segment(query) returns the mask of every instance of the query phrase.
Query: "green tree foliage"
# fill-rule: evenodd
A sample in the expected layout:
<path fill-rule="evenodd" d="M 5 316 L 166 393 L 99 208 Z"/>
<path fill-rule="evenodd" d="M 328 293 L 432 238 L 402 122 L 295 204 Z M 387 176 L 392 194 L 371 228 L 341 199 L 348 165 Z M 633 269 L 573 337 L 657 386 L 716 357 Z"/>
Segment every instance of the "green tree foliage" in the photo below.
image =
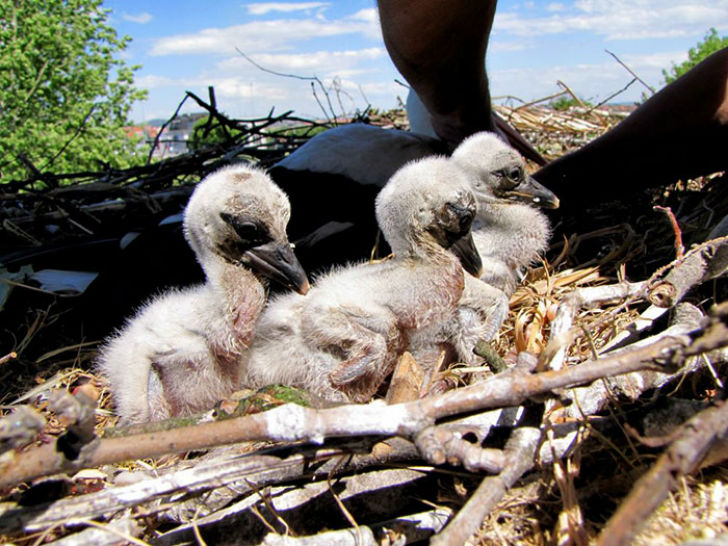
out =
<path fill-rule="evenodd" d="M 133 87 L 133 75 L 139 66 L 129 66 L 117 55 L 127 47 L 130 37 L 119 38 L 114 29 L 107 24 L 108 10 L 103 9 L 99 0 L 0 0 L 0 143 L 0 181 L 28 178 L 28 162 L 43 171 L 67 172 L 97 169 L 105 163 L 118 168 L 129 166 L 136 155 L 136 143 L 128 137 L 123 127 L 129 124 L 129 114 L 133 102 L 146 97 L 146 92 Z"/>
<path fill-rule="evenodd" d="M 724 48 L 728 47 L 728 36 L 719 37 L 717 30 L 712 27 L 706 34 L 703 40 L 694 47 L 689 49 L 688 54 L 688 60 L 678 65 L 673 64 L 671 71 L 663 70 L 666 85 L 670 83 L 687 72 L 704 59 L 714 53 Z"/>
<path fill-rule="evenodd" d="M 209 116 L 204 116 L 195 122 L 187 144 L 189 150 L 198 150 L 207 147 L 219 145 L 224 145 L 232 141 L 235 136 L 242 131 L 228 129 L 224 128 L 219 122 L 213 120 L 207 133 L 205 135 L 205 130 L 208 124 Z"/>

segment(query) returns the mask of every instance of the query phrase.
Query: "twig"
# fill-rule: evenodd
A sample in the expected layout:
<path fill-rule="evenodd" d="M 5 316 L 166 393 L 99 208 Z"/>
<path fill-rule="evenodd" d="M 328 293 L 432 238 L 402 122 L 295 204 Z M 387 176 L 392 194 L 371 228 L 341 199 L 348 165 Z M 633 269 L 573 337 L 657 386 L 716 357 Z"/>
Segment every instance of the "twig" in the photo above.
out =
<path fill-rule="evenodd" d="M 181 491 L 191 496 L 224 484 L 226 494 L 221 494 L 216 500 L 206 499 L 205 509 L 209 511 L 221 508 L 240 496 L 254 491 L 251 482 L 258 488 L 296 479 L 309 475 L 316 479 L 326 479 L 332 468 L 331 459 L 371 449 L 371 441 L 356 440 L 325 447 L 302 446 L 293 454 L 288 446 L 266 452 L 204 459 L 192 467 L 165 473 L 161 476 L 128 485 L 112 487 L 82 496 L 74 496 L 31 507 L 6 504 L 0 507 L 0 532 L 14 532 L 20 529 L 30 532 L 61 524 L 103 515 L 139 505 Z M 412 460 L 417 454 L 415 447 L 408 441 L 389 439 L 387 452 L 374 455 L 367 452 L 355 454 L 340 472 L 352 472 L 384 464 Z M 176 513 L 196 512 L 180 501 L 174 508 Z M 153 513 L 155 509 L 147 508 L 147 513 Z"/>
<path fill-rule="evenodd" d="M 637 533 L 670 492 L 675 489 L 680 478 L 695 471 L 714 443 L 718 441 L 728 433 L 728 404 L 724 402 L 719 406 L 708 408 L 692 418 L 682 426 L 682 436 L 671 445 L 661 456 L 649 472 L 641 477 L 601 533 L 596 544 L 602 546 L 630 544 Z"/>
<path fill-rule="evenodd" d="M 156 135 L 151 147 L 149 153 L 146 163 L 146 165 L 150 165 L 153 155 L 159 143 L 161 136 L 168 125 L 176 118 L 187 99 L 189 95 L 185 95 L 185 97 L 181 100 L 173 114 L 160 128 Z"/>
<path fill-rule="evenodd" d="M 11 352 L 1 357 L 0 358 L 0 365 L 4 364 L 13 359 L 17 358 L 17 354 L 15 351 L 11 351 Z"/>
<path fill-rule="evenodd" d="M 534 458 L 541 434 L 538 428 L 524 426 L 513 431 L 512 435 L 506 445 L 505 454 L 507 462 L 502 472 L 498 475 L 485 478 L 478 487 L 465 505 L 443 530 L 430 541 L 431 546 L 444 546 L 456 544 L 464 544 L 468 537 L 475 533 L 485 517 L 495 506 L 505 494 L 534 464 Z"/>
<path fill-rule="evenodd" d="M 337 117 L 331 103 L 329 95 L 325 87 L 319 78 L 315 76 L 310 77 L 278 72 L 264 67 L 260 65 L 238 48 L 236 46 L 236 51 L 246 60 L 261 71 L 278 76 L 310 81 L 313 89 L 314 82 L 319 85 L 327 101 L 331 115 L 331 118 L 318 100 L 318 98 L 316 99 L 319 103 L 326 118 L 335 121 Z"/>
<path fill-rule="evenodd" d="M 682 240 L 682 233 L 676 218 L 670 207 L 656 206 L 652 206 L 654 210 L 664 212 L 667 216 L 669 220 L 675 236 L 676 259 L 679 260 L 684 256 L 684 246 Z"/>
<path fill-rule="evenodd" d="M 55 161 L 66 149 L 81 133 L 89 118 L 93 112 L 97 105 L 93 104 L 90 108 L 88 112 L 79 125 L 76 129 L 74 133 L 61 147 L 52 158 L 45 162 L 41 168 L 45 169 L 51 166 Z"/>
<path fill-rule="evenodd" d="M 549 95 L 545 97 L 521 104 L 513 109 L 514 112 L 519 111 L 517 110 L 525 109 L 529 107 L 543 102 L 550 101 L 570 92 L 566 90 L 562 90 L 562 91 Z M 495 100 L 498 97 L 494 97 Z"/>
<path fill-rule="evenodd" d="M 637 77 L 633 77 L 633 79 L 621 89 L 613 93 L 588 110 L 587 113 L 588 114 L 597 109 L 608 103 L 615 97 L 626 91 L 630 87 L 637 81 Z"/>
<path fill-rule="evenodd" d="M 623 62 L 617 57 L 617 55 L 608 50 L 604 50 L 610 55 L 638 81 L 644 86 L 653 94 L 656 92 L 654 88 L 648 84 L 643 80 L 635 73 Z"/>

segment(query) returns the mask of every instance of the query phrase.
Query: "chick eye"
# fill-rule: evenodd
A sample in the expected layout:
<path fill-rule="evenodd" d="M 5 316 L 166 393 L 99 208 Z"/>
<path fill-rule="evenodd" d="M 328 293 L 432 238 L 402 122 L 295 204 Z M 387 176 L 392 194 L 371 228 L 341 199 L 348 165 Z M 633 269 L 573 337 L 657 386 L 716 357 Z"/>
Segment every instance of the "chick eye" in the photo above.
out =
<path fill-rule="evenodd" d="M 252 247 L 268 242 L 271 238 L 267 228 L 259 223 L 251 220 L 242 216 L 235 215 L 224 212 L 220 212 L 220 216 L 225 222 L 231 226 L 242 242 L 246 243 Z"/>
<path fill-rule="evenodd" d="M 511 180 L 520 182 L 523 176 L 521 169 L 517 168 L 513 167 L 515 168 L 510 169 L 507 176 Z"/>
<path fill-rule="evenodd" d="M 503 189 L 508 189 L 513 188 L 522 182 L 522 174 L 519 168 L 508 168 L 495 171 L 495 173 L 499 179 L 499 186 Z"/>

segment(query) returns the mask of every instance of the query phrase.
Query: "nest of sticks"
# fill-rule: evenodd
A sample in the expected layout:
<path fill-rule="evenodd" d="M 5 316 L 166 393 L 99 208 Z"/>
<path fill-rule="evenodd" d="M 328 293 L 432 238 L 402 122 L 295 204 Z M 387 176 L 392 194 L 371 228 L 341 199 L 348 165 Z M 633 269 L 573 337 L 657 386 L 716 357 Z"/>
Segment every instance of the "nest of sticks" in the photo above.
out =
<path fill-rule="evenodd" d="M 232 120 L 193 96 L 231 136 L 226 144 L 123 171 L 64 174 L 32 172 L 28 180 L 4 184 L 1 241 L 10 251 L 4 254 L 1 364 L 3 417 L 0 423 L 0 537 L 13 544 L 410 544 L 673 544 L 725 534 L 728 517 L 727 443 L 728 407 L 723 401 L 728 339 L 724 238 L 705 241 L 710 228 L 728 212 L 722 174 L 651 191 L 618 210 L 594 210 L 589 225 L 560 221 L 543 264 L 532 267 L 511 300 L 511 312 L 496 340 L 477 348 L 487 363 L 481 368 L 452 367 L 439 372 L 455 389 L 419 400 L 421 376 L 417 363 L 405 353 L 391 379 L 387 400 L 365 406 L 314 407 L 304 393 L 286 387 L 239 393 L 203 416 L 129 429 L 116 428 L 112 399 L 103 379 L 88 371 L 100 341 L 78 327 L 78 294 L 42 290 L 23 266 L 42 267 L 44 255 L 62 252 L 80 269 L 91 268 L 127 231 L 153 229 L 162 217 L 181 211 L 194 183 L 219 166 L 241 156 L 266 167 L 299 146 L 319 124 L 286 114 L 253 120 Z M 518 108 L 499 107 L 499 114 L 534 143 L 547 158 L 557 157 L 606 131 L 624 115 L 605 108 L 576 107 L 564 112 L 527 104 Z M 388 127 L 407 127 L 402 111 L 367 120 Z M 289 137 L 291 125 L 307 128 Z"/>

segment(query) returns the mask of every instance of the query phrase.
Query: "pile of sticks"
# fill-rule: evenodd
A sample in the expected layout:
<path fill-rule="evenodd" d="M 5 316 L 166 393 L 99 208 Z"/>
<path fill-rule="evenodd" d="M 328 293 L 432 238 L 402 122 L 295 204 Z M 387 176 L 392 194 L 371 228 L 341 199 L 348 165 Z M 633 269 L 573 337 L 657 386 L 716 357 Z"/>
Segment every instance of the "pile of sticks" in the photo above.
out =
<path fill-rule="evenodd" d="M 665 499 L 701 468 L 707 473 L 728 456 L 728 406 L 724 403 L 728 336 L 728 311 L 720 278 L 728 265 L 727 236 L 704 240 L 709 222 L 688 206 L 671 224 L 659 213 L 643 234 L 624 226 L 568 237 L 551 249 L 551 262 L 533 270 L 511 300 L 511 317 L 496 342 L 479 348 L 488 365 L 440 371 L 459 386 L 447 392 L 421 399 L 418 364 L 406 353 L 399 362 L 386 399 L 367 404 L 317 408 L 303 392 L 273 388 L 257 393 L 243 393 L 204 415 L 134 428 L 115 428 L 104 380 L 75 367 L 75 381 L 54 376 L 27 393 L 4 393 L 3 400 L 14 400 L 0 423 L 0 492 L 0 533 L 7 542 L 67 544 L 403 544 L 429 540 L 431 544 L 561 543 L 638 544 L 642 530 Z M 125 171 L 66 175 L 34 174 L 28 181 L 5 187 L 9 210 L 3 212 L 3 237 L 48 242 L 40 225 L 72 220 L 89 230 L 89 218 L 102 219 L 104 208 L 138 200 L 140 212 L 165 202 L 161 195 L 180 191 L 223 163 L 242 154 L 265 166 L 300 144 L 301 137 L 270 144 L 271 117 L 241 123 L 216 112 L 212 94 L 209 102 L 198 101 L 221 126 L 251 129 L 224 150 L 208 150 Z M 582 134 L 585 140 L 609 126 L 600 110 L 578 107 L 566 114 L 529 106 L 499 111 L 521 131 L 530 126 L 534 134 Z M 667 202 L 701 198 L 715 214 L 723 193 L 709 189 L 698 192 L 665 191 Z M 625 278 L 624 263 L 638 259 L 645 274 L 633 283 Z M 726 529 L 719 513 L 702 527 L 717 534 Z M 600 251 L 586 261 L 580 254 L 595 240 Z M 649 262 L 656 253 L 663 257 L 658 267 Z"/>

